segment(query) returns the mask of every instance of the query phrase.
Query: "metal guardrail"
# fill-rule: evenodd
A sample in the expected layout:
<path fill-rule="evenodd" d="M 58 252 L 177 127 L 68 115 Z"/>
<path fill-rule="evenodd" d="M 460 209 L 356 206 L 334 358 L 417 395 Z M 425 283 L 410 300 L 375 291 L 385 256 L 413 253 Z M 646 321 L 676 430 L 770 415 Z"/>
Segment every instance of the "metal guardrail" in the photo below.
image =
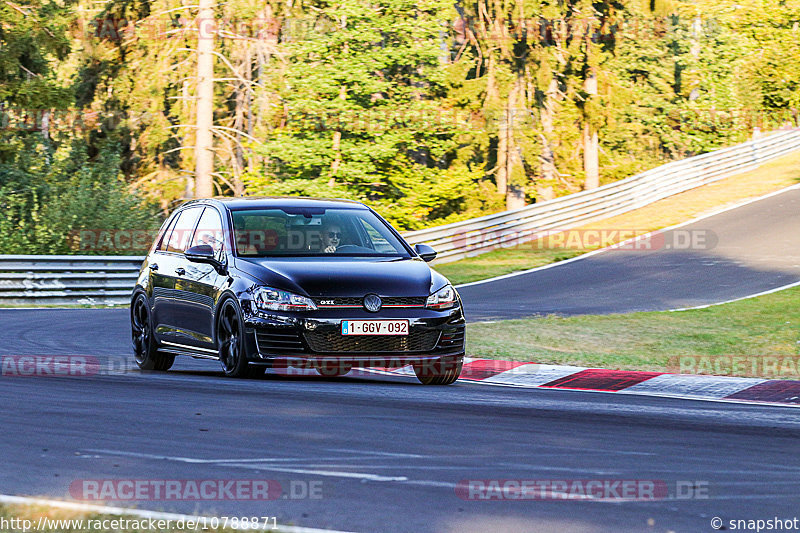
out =
<path fill-rule="evenodd" d="M 800 149 L 800 129 L 775 133 L 763 138 L 667 164 L 595 189 L 581 192 L 513 210 L 441 226 L 405 233 L 404 237 L 411 244 L 424 243 L 432 245 L 438 252 L 437 262 L 449 262 L 476 255 L 504 246 L 512 246 L 526 242 L 549 230 L 565 230 L 579 227 L 591 221 L 613 216 L 633 210 L 678 193 L 756 168 L 763 162 Z"/>
<path fill-rule="evenodd" d="M 116 305 L 129 303 L 131 293 L 144 257 L 138 256 L 70 256 L 0 255 L 0 304 L 9 305 L 62 305 L 69 304 Z"/>
<path fill-rule="evenodd" d="M 448 262 L 490 251 L 499 247 L 512 246 L 529 241 L 548 231 L 572 229 L 594 220 L 605 218 L 633 210 L 678 193 L 756 168 L 763 162 L 800 149 L 800 129 L 776 133 L 760 139 L 667 164 L 593 190 L 582 192 L 521 208 L 437 227 L 405 233 L 405 237 L 410 244 L 427 243 L 440 252 L 436 262 Z M 144 256 L 64 256 L 0 255 L 0 305 L 127 304 Z"/>

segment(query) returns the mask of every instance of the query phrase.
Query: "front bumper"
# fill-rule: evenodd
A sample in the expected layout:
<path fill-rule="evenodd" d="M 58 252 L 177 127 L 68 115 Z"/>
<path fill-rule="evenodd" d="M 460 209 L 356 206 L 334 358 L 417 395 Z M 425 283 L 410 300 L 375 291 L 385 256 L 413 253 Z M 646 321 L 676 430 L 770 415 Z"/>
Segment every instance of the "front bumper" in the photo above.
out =
<path fill-rule="evenodd" d="M 323 309 L 306 313 L 267 313 L 256 311 L 245 312 L 245 329 L 248 357 L 251 362 L 269 364 L 279 360 L 285 365 L 311 367 L 331 363 L 344 364 L 356 367 L 395 367 L 438 360 L 458 360 L 464 357 L 465 345 L 465 321 L 461 305 L 456 308 L 444 311 L 404 308 L 383 309 L 376 314 L 359 309 Z M 341 320 L 378 320 L 382 319 L 407 319 L 410 327 L 408 336 L 341 336 Z"/>

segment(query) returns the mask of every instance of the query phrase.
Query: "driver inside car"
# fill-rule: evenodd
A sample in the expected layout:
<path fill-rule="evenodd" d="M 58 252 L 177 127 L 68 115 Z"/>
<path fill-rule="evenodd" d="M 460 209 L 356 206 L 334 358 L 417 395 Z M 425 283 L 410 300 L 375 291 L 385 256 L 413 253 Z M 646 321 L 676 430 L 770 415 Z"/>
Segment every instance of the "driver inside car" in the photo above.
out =
<path fill-rule="evenodd" d="M 323 227 L 322 232 L 322 248 L 324 253 L 334 253 L 341 244 L 342 236 L 342 232 L 340 226 L 336 224 L 331 224 Z"/>

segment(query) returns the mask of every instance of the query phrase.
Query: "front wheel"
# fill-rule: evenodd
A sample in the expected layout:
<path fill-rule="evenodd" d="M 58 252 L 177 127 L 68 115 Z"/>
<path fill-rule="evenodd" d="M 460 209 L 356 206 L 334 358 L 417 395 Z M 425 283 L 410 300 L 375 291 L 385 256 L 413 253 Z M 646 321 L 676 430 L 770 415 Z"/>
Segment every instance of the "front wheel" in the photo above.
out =
<path fill-rule="evenodd" d="M 132 342 L 136 364 L 141 370 L 149 370 L 166 371 L 174 364 L 174 356 L 157 352 L 157 344 L 154 338 L 151 318 L 146 296 L 140 292 L 134 299 L 130 308 L 131 316 Z"/>
<path fill-rule="evenodd" d="M 248 365 L 245 350 L 243 321 L 238 307 L 233 299 L 226 299 L 222 305 L 217 320 L 217 342 L 219 357 L 225 375 L 232 377 L 246 377 L 249 373 Z"/>
<path fill-rule="evenodd" d="M 456 360 L 437 360 L 413 365 L 415 373 L 419 381 L 424 385 L 449 385 L 455 382 L 460 375 L 463 363 L 462 359 Z"/>

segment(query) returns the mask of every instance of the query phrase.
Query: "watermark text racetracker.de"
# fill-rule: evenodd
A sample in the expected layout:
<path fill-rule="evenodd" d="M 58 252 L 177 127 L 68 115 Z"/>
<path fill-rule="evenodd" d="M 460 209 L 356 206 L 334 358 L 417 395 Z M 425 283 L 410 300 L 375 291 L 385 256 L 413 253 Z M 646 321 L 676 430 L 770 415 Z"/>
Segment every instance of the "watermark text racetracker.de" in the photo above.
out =
<path fill-rule="evenodd" d="M 800 379 L 800 355 L 776 355 L 760 354 L 758 355 L 687 355 L 673 356 L 668 359 L 667 371 L 678 374 L 748 377 L 757 377 L 775 379 Z"/>
<path fill-rule="evenodd" d="M 271 126 L 293 132 L 315 132 L 347 130 L 353 132 L 388 133 L 399 128 L 435 132 L 479 131 L 496 128 L 501 124 L 513 123 L 515 130 L 529 130 L 536 122 L 529 108 L 516 108 L 496 110 L 477 110 L 435 106 L 431 104 L 420 107 L 387 109 L 381 108 L 349 110 L 334 108 L 286 108 Z M 130 122 L 148 123 L 160 117 L 159 113 L 93 109 L 89 107 L 64 109 L 7 107 L 0 106 L 0 131 L 41 132 L 49 136 L 64 133 L 85 133 L 91 131 L 115 131 Z M 795 109 L 780 109 L 770 110 L 739 108 L 720 109 L 686 109 L 673 111 L 665 118 L 669 123 L 690 128 L 714 128 L 749 132 L 755 129 L 766 131 L 791 129 L 797 123 L 799 110 Z"/>
<path fill-rule="evenodd" d="M 448 238 L 449 243 L 441 246 L 445 249 L 457 249 L 468 252 L 480 253 L 500 248 L 516 247 L 520 249 L 539 250 L 547 249 L 590 250 L 612 246 L 624 251 L 684 250 L 707 251 L 716 247 L 719 238 L 712 230 L 698 228 L 690 229 L 680 228 L 667 231 L 652 231 L 644 229 L 615 228 L 576 229 L 553 228 L 545 230 L 488 229 L 459 232 Z M 166 248 L 185 249 L 194 236 L 194 241 L 244 250 L 254 249 L 265 252 L 276 250 L 305 250 L 318 248 L 322 238 L 321 232 L 298 231 L 290 230 L 280 233 L 273 229 L 261 230 L 238 230 L 233 234 L 227 234 L 215 228 L 199 228 L 195 231 L 176 230 L 164 237 Z M 69 245 L 75 252 L 130 253 L 144 253 L 159 236 L 158 230 L 132 229 L 109 229 L 75 229 L 68 234 Z"/>
<path fill-rule="evenodd" d="M 702 499 L 709 499 L 709 482 L 701 480 L 680 480 L 672 482 L 653 479 L 474 479 L 461 481 L 456 485 L 455 492 L 460 499 L 471 501 L 587 501 L 648 501 Z"/>
<path fill-rule="evenodd" d="M 5 355 L 0 358 L 0 376 L 5 377 L 89 377 L 103 375 L 113 375 L 127 373 L 138 369 L 128 358 L 120 356 L 107 356 L 101 358 L 89 355 Z"/>
<path fill-rule="evenodd" d="M 69 496 L 76 500 L 87 502 L 175 501 L 269 501 L 281 499 L 290 500 L 318 500 L 323 498 L 323 482 L 319 480 L 290 480 L 282 482 L 271 479 L 76 479 L 69 485 Z"/>
<path fill-rule="evenodd" d="M 622 228 L 578 229 L 555 228 L 547 230 L 474 230 L 455 234 L 450 238 L 452 248 L 468 252 L 481 253 L 500 248 L 516 247 L 520 249 L 540 250 L 551 249 L 580 250 L 591 250 L 614 246 L 616 250 L 627 251 L 653 251 L 657 250 L 694 251 L 707 251 L 716 247 L 718 240 L 716 233 L 708 229 L 675 229 L 667 231 L 653 231 Z"/>

